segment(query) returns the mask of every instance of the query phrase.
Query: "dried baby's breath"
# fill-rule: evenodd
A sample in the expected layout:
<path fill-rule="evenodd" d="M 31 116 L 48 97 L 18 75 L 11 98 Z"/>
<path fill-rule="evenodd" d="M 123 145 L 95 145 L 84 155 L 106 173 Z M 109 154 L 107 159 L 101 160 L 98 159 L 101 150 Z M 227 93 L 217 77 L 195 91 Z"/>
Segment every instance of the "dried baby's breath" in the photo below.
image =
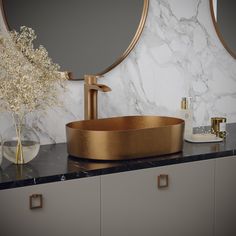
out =
<path fill-rule="evenodd" d="M 32 42 L 36 39 L 35 31 L 22 25 L 19 33 L 15 31 L 10 32 L 10 36 L 6 37 L 0 36 L 0 107 L 6 110 L 16 113 L 22 113 L 45 109 L 45 108 L 60 104 L 57 94 L 59 89 L 65 87 L 65 82 L 66 78 L 59 70 L 60 68 L 58 64 L 53 63 L 46 50 L 42 45 L 35 49 Z"/>

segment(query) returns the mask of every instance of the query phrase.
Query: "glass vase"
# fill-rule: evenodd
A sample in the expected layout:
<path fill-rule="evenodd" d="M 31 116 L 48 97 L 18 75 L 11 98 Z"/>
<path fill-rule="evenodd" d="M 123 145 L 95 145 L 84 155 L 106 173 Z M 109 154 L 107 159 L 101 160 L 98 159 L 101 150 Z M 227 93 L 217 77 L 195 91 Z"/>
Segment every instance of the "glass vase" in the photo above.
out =
<path fill-rule="evenodd" d="M 24 164 L 29 162 L 34 159 L 37 155 L 39 151 L 40 147 L 40 141 L 38 136 L 33 129 L 25 124 L 25 116 L 20 116 L 16 114 L 13 114 L 13 125 L 4 132 L 2 139 L 2 155 L 8 160 L 16 164 Z"/>

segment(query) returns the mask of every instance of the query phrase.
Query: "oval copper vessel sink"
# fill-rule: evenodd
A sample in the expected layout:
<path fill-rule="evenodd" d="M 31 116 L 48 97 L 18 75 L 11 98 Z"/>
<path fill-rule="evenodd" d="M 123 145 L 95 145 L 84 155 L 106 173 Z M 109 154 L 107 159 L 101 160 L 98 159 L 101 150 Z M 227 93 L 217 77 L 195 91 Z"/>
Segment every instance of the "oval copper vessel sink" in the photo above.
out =
<path fill-rule="evenodd" d="M 140 158 L 175 153 L 181 151 L 183 146 L 183 141 L 184 121 L 180 119 L 171 117 L 149 116 L 126 116 L 124 117 L 118 117 L 93 120 L 86 120 L 71 122 L 66 125 L 67 144 L 67 148 L 69 155 L 82 158 L 97 160 L 122 160 Z"/>

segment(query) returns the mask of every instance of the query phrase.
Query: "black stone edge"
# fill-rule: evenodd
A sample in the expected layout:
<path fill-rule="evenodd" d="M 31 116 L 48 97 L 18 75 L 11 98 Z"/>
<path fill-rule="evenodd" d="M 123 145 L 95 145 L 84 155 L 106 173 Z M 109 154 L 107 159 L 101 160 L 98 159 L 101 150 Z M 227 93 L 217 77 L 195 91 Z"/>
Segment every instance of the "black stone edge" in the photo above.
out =
<path fill-rule="evenodd" d="M 18 180 L 1 183 L 0 184 L 0 190 L 15 188 L 28 186 L 32 186 L 36 185 L 49 183 L 56 182 L 64 181 L 69 180 L 82 178 L 96 176 L 100 175 L 99 170 L 94 170 L 96 171 L 90 170 L 92 171 L 83 171 L 68 173 L 55 175 L 49 176 L 39 177 L 22 180 Z"/>
<path fill-rule="evenodd" d="M 191 162 L 205 160 L 214 159 L 222 157 L 227 157 L 232 156 L 236 154 L 236 150 L 230 150 L 226 151 L 223 151 L 214 153 L 200 154 L 192 155 L 181 157 L 174 157 L 170 159 L 166 158 L 167 159 L 154 160 L 150 160 L 146 162 L 145 161 L 141 162 L 137 161 L 136 163 L 128 164 L 126 164 L 126 166 L 115 167 L 104 169 L 101 170 L 101 175 L 104 175 L 116 173 L 131 171 L 142 169 L 146 169 L 151 168 L 164 166 L 178 164 Z"/>
<path fill-rule="evenodd" d="M 236 150 L 227 150 L 229 151 L 224 151 L 212 153 L 192 155 L 181 157 L 173 157 L 169 159 L 168 158 L 164 159 L 162 158 L 153 160 L 149 159 L 148 161 L 141 160 L 143 161 L 127 162 L 120 166 L 112 167 L 104 169 L 84 171 L 75 172 L 55 175 L 28 179 L 24 180 L 19 180 L 1 183 L 0 184 L 0 190 L 36 185 L 63 181 L 89 177 L 104 175 L 116 173 L 120 173 L 124 172 L 150 168 L 170 165 L 197 161 L 204 160 L 213 159 L 223 157 L 232 156 L 236 154 Z"/>

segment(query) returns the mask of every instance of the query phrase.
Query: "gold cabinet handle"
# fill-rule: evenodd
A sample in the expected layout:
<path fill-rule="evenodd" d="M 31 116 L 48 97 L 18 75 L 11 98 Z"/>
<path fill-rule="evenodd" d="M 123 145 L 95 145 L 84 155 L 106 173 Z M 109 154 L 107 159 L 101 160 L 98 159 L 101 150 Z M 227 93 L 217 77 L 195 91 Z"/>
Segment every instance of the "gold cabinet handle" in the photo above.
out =
<path fill-rule="evenodd" d="M 41 194 L 32 194 L 29 198 L 29 205 L 30 209 L 35 209 L 42 208 L 43 206 L 43 195 Z"/>
<path fill-rule="evenodd" d="M 166 174 L 160 174 L 158 177 L 158 189 L 167 188 L 169 185 L 169 176 Z"/>

